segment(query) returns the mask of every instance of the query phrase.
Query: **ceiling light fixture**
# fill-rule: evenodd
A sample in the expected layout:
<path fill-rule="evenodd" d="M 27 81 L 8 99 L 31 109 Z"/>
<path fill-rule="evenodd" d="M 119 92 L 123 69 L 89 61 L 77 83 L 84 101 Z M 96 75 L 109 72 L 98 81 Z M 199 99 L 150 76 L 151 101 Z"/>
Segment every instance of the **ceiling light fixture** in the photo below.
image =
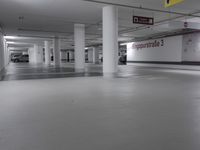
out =
<path fill-rule="evenodd" d="M 18 37 L 14 36 L 4 36 L 5 39 L 16 39 Z"/>

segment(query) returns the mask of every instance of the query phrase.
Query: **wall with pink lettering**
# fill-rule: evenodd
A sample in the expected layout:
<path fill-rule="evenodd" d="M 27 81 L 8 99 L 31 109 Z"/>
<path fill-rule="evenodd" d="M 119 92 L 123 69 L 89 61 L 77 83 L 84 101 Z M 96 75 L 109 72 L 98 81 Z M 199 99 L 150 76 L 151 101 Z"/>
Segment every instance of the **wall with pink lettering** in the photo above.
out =
<path fill-rule="evenodd" d="M 170 37 L 159 39 L 146 41 L 138 42 L 131 43 L 127 44 L 127 61 L 147 61 L 166 62 L 181 62 L 182 60 L 182 55 L 183 43 L 182 45 L 183 40 L 183 36 L 173 36 L 175 37 Z"/>

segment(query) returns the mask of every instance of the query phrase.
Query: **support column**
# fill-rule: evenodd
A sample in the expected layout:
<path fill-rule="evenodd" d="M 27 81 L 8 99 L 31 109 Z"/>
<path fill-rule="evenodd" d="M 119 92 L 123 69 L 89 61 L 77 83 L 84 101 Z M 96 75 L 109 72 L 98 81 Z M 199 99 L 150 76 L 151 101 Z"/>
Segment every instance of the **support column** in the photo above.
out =
<path fill-rule="evenodd" d="M 94 47 L 93 50 L 93 63 L 98 64 L 99 62 L 99 53 L 98 49 Z"/>
<path fill-rule="evenodd" d="M 74 51 L 69 51 L 69 62 L 73 62 L 74 60 Z"/>
<path fill-rule="evenodd" d="M 67 51 L 61 51 L 61 61 L 67 62 Z"/>
<path fill-rule="evenodd" d="M 93 63 L 93 56 L 94 58 L 93 53 L 93 48 L 89 48 L 88 51 L 88 61 L 89 63 Z"/>
<path fill-rule="evenodd" d="M 34 63 L 39 64 L 39 63 L 43 63 L 43 48 L 37 44 L 34 44 L 33 53 L 33 58 L 32 58 Z"/>
<path fill-rule="evenodd" d="M 50 51 L 50 42 L 49 41 L 45 41 L 44 43 L 45 47 L 45 63 L 46 65 L 50 65 L 51 64 Z"/>
<path fill-rule="evenodd" d="M 31 47 L 28 49 L 29 59 L 29 63 L 35 63 L 34 58 L 35 60 L 34 55 L 34 49 L 35 48 Z"/>
<path fill-rule="evenodd" d="M 54 56 L 54 64 L 56 67 L 60 67 L 61 62 L 60 57 L 60 42 L 58 38 L 54 38 L 53 44 Z"/>
<path fill-rule="evenodd" d="M 4 61 L 5 58 L 3 57 L 5 57 L 4 52 L 4 42 L 3 33 L 2 35 L 0 31 L 0 81 L 2 77 L 4 72 L 3 71 L 5 66 Z M 0 30 L 1 32 L 1 27 Z"/>
<path fill-rule="evenodd" d="M 117 72 L 117 68 L 118 46 L 118 9 L 114 6 L 105 6 L 103 9 L 103 72 L 105 76 L 113 74 Z"/>
<path fill-rule="evenodd" d="M 4 63 L 6 67 L 8 63 L 8 46 L 5 39 L 4 40 Z"/>
<path fill-rule="evenodd" d="M 74 27 L 74 33 L 75 49 L 75 70 L 78 71 L 84 71 L 85 67 L 85 25 L 83 24 L 75 24 Z"/>

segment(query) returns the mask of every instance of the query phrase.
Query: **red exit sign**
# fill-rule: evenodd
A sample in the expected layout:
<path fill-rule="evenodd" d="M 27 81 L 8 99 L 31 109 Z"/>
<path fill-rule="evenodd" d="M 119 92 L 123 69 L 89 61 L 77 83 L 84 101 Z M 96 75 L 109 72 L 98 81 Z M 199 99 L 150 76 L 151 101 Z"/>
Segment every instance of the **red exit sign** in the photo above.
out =
<path fill-rule="evenodd" d="M 138 24 L 152 25 L 154 25 L 154 18 L 149 17 L 137 16 L 133 16 L 133 23 Z"/>

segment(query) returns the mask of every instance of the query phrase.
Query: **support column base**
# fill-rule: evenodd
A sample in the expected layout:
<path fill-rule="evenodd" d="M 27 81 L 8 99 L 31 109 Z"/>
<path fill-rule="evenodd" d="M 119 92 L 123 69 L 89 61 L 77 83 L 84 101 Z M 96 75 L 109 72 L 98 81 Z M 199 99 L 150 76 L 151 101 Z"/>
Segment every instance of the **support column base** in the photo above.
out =
<path fill-rule="evenodd" d="M 86 72 L 85 71 L 85 69 L 83 68 L 79 69 L 81 68 L 75 68 L 75 72 L 80 73 Z"/>
<path fill-rule="evenodd" d="M 5 72 L 5 68 L 4 67 L 1 71 L 0 69 L 0 81 L 2 81 L 4 75 L 6 71 Z"/>
<path fill-rule="evenodd" d="M 103 73 L 103 77 L 108 78 L 115 78 L 117 75 L 116 71 L 115 73 Z"/>
<path fill-rule="evenodd" d="M 43 63 L 48 66 L 52 64 L 50 63 Z"/>
<path fill-rule="evenodd" d="M 59 65 L 54 65 L 54 68 L 61 68 L 61 66 Z M 50 65 L 49 64 L 49 66 L 50 66 Z"/>

